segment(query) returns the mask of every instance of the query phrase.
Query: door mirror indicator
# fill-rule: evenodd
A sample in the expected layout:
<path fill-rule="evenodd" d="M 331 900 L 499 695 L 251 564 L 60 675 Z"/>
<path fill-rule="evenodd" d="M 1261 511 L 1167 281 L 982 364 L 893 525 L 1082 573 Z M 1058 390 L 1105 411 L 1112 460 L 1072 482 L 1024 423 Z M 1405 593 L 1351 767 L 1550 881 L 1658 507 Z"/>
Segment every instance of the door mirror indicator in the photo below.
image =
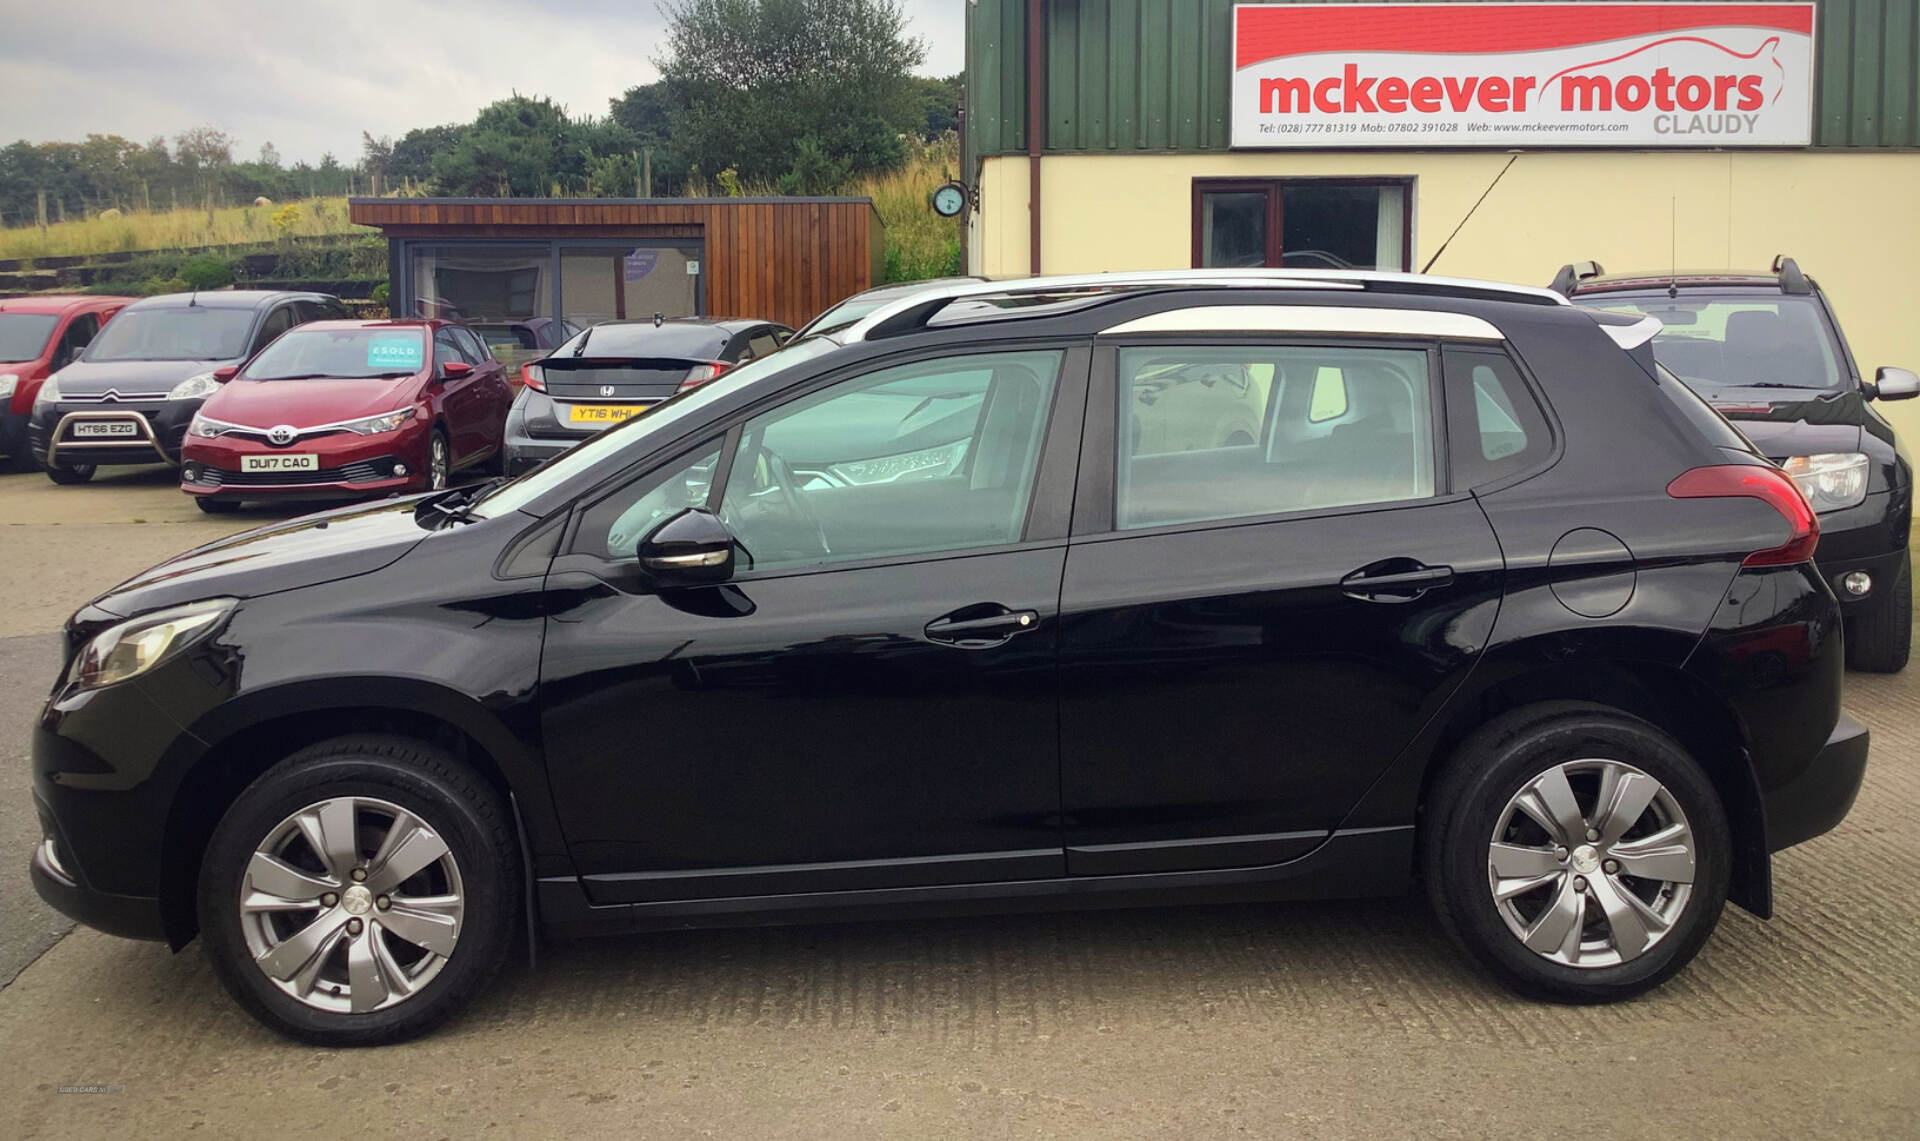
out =
<path fill-rule="evenodd" d="M 653 586 L 664 588 L 723 584 L 733 576 L 735 539 L 722 521 L 713 513 L 701 508 L 687 508 L 664 520 L 639 542 L 636 554 L 641 572 Z"/>
<path fill-rule="evenodd" d="M 441 377 L 446 380 L 455 380 L 464 378 L 471 375 L 474 371 L 474 366 L 468 363 L 459 361 L 449 361 L 442 366 Z"/>
<path fill-rule="evenodd" d="M 1907 369 L 1889 366 L 1878 369 L 1875 380 L 1868 395 L 1873 398 L 1889 400 L 1908 399 L 1920 394 L 1920 376 Z"/>
<path fill-rule="evenodd" d="M 218 383 L 224 384 L 233 379 L 239 370 L 239 366 L 233 365 L 226 365 L 215 369 L 212 374 L 213 379 Z"/>

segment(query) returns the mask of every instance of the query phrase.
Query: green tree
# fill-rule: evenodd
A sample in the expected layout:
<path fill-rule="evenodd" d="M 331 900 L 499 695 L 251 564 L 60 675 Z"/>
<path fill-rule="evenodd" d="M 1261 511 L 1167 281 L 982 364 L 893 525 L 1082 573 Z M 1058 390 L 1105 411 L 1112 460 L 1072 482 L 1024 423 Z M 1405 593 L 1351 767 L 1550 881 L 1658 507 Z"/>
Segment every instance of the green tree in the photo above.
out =
<path fill-rule="evenodd" d="M 697 158 L 704 169 L 733 168 L 747 181 L 778 179 L 794 170 L 802 140 L 811 138 L 830 161 L 845 164 L 852 174 L 897 166 L 903 155 L 897 136 L 920 133 L 926 116 L 910 71 L 924 59 L 924 44 L 906 33 L 905 17 L 898 0 L 678 0 L 664 8 L 669 20 L 667 54 L 656 61 L 669 96 L 668 120 L 675 149 Z"/>
<path fill-rule="evenodd" d="M 964 85 L 964 72 L 943 78 L 915 77 L 914 84 L 921 101 L 923 121 L 919 129 L 920 136 L 929 142 L 949 132 L 957 130 L 959 125 L 959 104 Z"/>

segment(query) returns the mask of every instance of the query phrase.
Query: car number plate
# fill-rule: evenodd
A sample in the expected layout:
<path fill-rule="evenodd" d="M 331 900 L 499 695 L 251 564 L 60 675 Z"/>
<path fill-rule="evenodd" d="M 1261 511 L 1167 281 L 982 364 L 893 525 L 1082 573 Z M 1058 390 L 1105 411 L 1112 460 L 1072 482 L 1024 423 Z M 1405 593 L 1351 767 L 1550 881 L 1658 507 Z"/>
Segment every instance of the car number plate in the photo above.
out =
<path fill-rule="evenodd" d="M 569 422 L 579 424 L 608 424 L 619 423 L 644 411 L 649 406 L 641 404 L 627 405 L 572 405 L 569 411 Z"/>
<path fill-rule="evenodd" d="M 100 421 L 79 421 L 72 424 L 72 437 L 77 438 L 138 438 L 140 434 L 139 425 L 129 420 L 102 420 Z"/>
<path fill-rule="evenodd" d="M 242 457 L 242 472 L 278 472 L 319 470 L 318 456 L 314 454 L 287 454 L 248 455 Z"/>

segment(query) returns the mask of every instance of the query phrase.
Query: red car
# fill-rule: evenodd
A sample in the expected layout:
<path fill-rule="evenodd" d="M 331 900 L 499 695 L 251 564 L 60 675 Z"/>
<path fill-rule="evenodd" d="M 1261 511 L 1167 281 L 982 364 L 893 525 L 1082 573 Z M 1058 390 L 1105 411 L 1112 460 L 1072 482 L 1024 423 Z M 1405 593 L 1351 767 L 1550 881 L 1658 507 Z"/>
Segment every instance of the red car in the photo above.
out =
<path fill-rule="evenodd" d="M 33 402 L 44 380 L 77 357 L 109 318 L 133 299 L 124 297 L 76 295 L 46 295 L 0 300 L 0 454 L 9 470 L 28 471 L 35 467 L 26 438 Z"/>
<path fill-rule="evenodd" d="M 205 512 L 231 511 L 244 500 L 337 499 L 444 488 L 456 471 L 476 464 L 497 475 L 503 455 L 504 422 L 514 394 L 503 369 L 472 330 L 453 321 L 431 320 L 314 321 L 289 330 L 240 367 L 216 370 L 222 388 L 208 398 L 189 426 L 181 460 L 182 487 Z"/>

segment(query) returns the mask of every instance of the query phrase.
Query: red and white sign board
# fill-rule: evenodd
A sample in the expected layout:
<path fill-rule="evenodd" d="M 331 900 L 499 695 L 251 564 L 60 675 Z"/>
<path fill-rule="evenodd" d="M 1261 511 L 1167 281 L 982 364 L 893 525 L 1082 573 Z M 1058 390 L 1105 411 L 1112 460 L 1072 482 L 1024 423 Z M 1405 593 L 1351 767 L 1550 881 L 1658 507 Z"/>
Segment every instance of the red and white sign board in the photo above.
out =
<path fill-rule="evenodd" d="M 1815 12 L 1812 3 L 1631 3 L 1240 4 L 1234 8 L 1233 147 L 1654 147 L 1802 146 L 1811 142 Z"/>

